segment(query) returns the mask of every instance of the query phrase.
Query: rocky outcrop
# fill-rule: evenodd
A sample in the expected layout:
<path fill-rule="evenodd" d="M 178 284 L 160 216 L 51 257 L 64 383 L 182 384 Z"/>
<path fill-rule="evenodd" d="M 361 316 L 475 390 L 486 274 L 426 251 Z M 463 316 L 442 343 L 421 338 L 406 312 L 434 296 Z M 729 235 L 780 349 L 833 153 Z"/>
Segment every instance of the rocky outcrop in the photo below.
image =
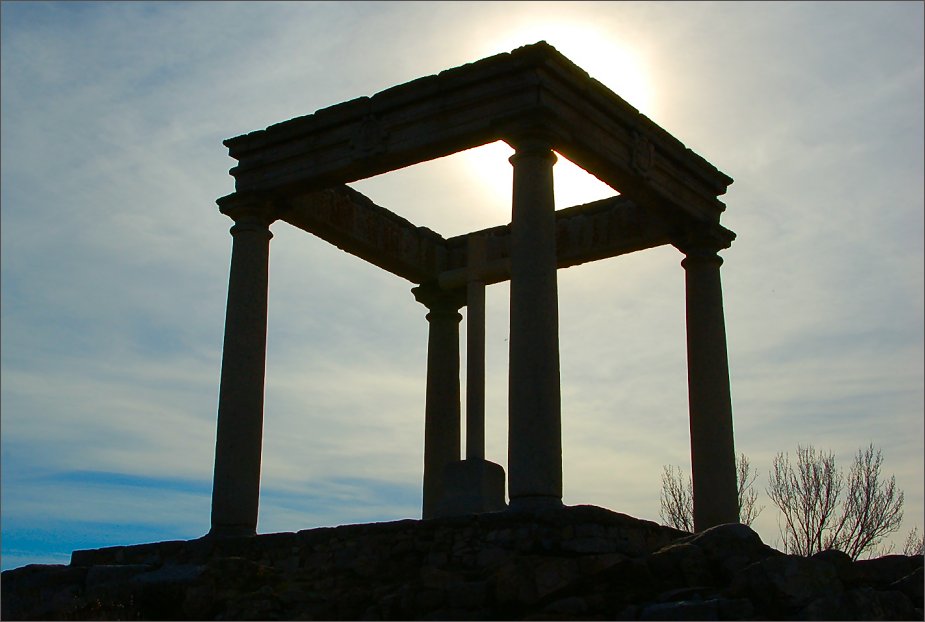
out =
<path fill-rule="evenodd" d="M 501 513 L 455 518 L 354 525 L 232 539 L 202 539 L 74 552 L 70 566 L 28 566 L 2 573 L 2 619 L 563 619 L 702 620 L 789 619 L 922 620 L 922 557 L 891 556 L 856 562 L 834 550 L 809 558 L 785 555 L 765 545 L 749 527 L 724 525 L 693 535 L 591 506 L 576 506 L 533 514 Z"/>

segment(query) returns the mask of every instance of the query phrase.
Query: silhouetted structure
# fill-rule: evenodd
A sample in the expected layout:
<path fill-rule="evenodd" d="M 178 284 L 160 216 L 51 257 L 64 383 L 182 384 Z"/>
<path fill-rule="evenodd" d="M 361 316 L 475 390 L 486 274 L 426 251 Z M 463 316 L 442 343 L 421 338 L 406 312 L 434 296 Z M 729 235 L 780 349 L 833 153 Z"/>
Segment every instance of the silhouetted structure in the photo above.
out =
<path fill-rule="evenodd" d="M 423 518 L 504 509 L 504 470 L 484 458 L 483 357 L 484 286 L 510 278 L 509 432 L 508 487 L 511 509 L 533 509 L 561 505 L 562 481 L 557 300 L 557 269 L 671 243 L 685 254 L 691 443 L 696 530 L 738 520 L 731 407 L 718 251 L 729 246 L 735 235 L 718 223 L 725 205 L 717 199 L 733 181 L 553 49 L 543 41 L 322 110 L 223 142 L 239 164 L 231 170 L 237 191 L 218 200 L 221 212 L 235 220 L 219 403 L 211 533 L 219 536 L 255 534 L 258 507 L 266 345 L 269 224 L 284 220 L 411 282 L 416 299 L 427 307 L 429 327 L 423 487 Z M 514 147 L 512 223 L 447 239 L 382 208 L 344 184 L 499 140 Z M 554 149 L 620 192 L 620 196 L 556 211 L 553 196 Z M 459 308 L 470 305 L 466 457 L 460 461 Z"/>

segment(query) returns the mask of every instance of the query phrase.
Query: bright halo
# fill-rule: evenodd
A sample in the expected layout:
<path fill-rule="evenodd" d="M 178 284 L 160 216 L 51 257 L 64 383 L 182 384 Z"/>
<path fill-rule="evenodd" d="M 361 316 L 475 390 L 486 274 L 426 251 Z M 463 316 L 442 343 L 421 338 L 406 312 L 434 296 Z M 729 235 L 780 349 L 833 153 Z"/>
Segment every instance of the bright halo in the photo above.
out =
<path fill-rule="evenodd" d="M 486 202 L 497 205 L 500 210 L 509 212 L 511 205 L 513 177 L 512 165 L 507 161 L 514 152 L 512 148 L 501 140 L 494 143 L 466 151 L 459 154 L 474 182 L 482 186 L 488 195 Z M 617 191 L 557 153 L 558 159 L 554 167 L 554 194 L 557 210 L 616 195 Z"/>
<path fill-rule="evenodd" d="M 527 23 L 513 29 L 504 28 L 504 34 L 485 40 L 474 51 L 475 57 L 485 57 L 544 40 L 608 88 L 645 114 L 651 112 L 653 97 L 645 66 L 632 50 L 607 37 L 595 28 L 562 20 L 557 17 L 548 17 L 541 21 Z M 502 205 L 509 210 L 512 190 L 512 169 L 507 160 L 514 151 L 502 141 L 467 151 L 461 155 L 471 175 L 490 194 L 490 202 Z M 556 205 L 558 209 L 616 195 L 616 191 L 560 155 L 554 170 L 554 182 Z"/>
<path fill-rule="evenodd" d="M 503 34 L 482 38 L 474 51 L 476 59 L 508 51 L 543 40 L 551 45 L 595 79 L 602 83 L 619 96 L 648 116 L 653 116 L 654 95 L 652 86 L 648 78 L 649 72 L 643 58 L 631 48 L 591 25 L 566 21 L 567 16 L 549 16 L 540 21 L 523 23 L 513 28 L 503 28 Z"/>

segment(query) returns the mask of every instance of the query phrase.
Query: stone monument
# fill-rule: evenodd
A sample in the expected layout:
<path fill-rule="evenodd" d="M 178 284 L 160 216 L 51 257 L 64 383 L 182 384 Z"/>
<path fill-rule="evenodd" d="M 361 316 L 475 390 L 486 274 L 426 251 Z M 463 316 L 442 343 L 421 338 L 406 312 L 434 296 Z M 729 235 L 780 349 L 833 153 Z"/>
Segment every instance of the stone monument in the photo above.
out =
<path fill-rule="evenodd" d="M 429 327 L 424 425 L 423 518 L 504 510 L 505 471 L 484 457 L 484 286 L 510 280 L 509 431 L 507 487 L 510 510 L 529 511 L 562 505 L 562 474 L 557 295 L 557 269 L 671 243 L 685 255 L 688 373 L 695 530 L 738 520 L 732 417 L 718 251 L 729 246 L 736 235 L 718 223 L 725 206 L 718 198 L 733 181 L 543 41 L 223 141 L 234 160 L 235 192 L 216 201 L 234 224 L 217 427 L 211 536 L 235 536 L 256 534 L 263 419 L 270 225 L 280 219 L 415 284 L 412 293 L 426 308 Z M 344 184 L 500 140 L 513 147 L 513 202 L 511 223 L 450 238 L 416 226 Z M 554 149 L 620 193 L 608 199 L 556 210 L 553 192 Z M 467 439 L 465 460 L 460 457 L 459 309 L 468 305 Z"/>

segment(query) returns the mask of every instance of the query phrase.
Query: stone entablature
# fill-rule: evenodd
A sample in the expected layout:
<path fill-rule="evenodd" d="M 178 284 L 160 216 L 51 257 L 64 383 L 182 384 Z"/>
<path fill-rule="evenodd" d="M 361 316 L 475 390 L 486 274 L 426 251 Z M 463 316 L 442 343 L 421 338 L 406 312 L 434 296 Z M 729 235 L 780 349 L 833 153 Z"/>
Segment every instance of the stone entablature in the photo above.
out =
<path fill-rule="evenodd" d="M 552 148 L 644 207 L 688 214 L 696 219 L 717 222 L 725 206 L 718 198 L 733 181 L 546 43 L 540 42 L 384 90 L 370 97 L 362 97 L 225 141 L 229 154 L 240 163 L 229 172 L 235 177 L 236 192 L 289 194 L 329 188 L 500 140 L 508 141 L 524 132 L 540 128 L 549 135 Z"/>

